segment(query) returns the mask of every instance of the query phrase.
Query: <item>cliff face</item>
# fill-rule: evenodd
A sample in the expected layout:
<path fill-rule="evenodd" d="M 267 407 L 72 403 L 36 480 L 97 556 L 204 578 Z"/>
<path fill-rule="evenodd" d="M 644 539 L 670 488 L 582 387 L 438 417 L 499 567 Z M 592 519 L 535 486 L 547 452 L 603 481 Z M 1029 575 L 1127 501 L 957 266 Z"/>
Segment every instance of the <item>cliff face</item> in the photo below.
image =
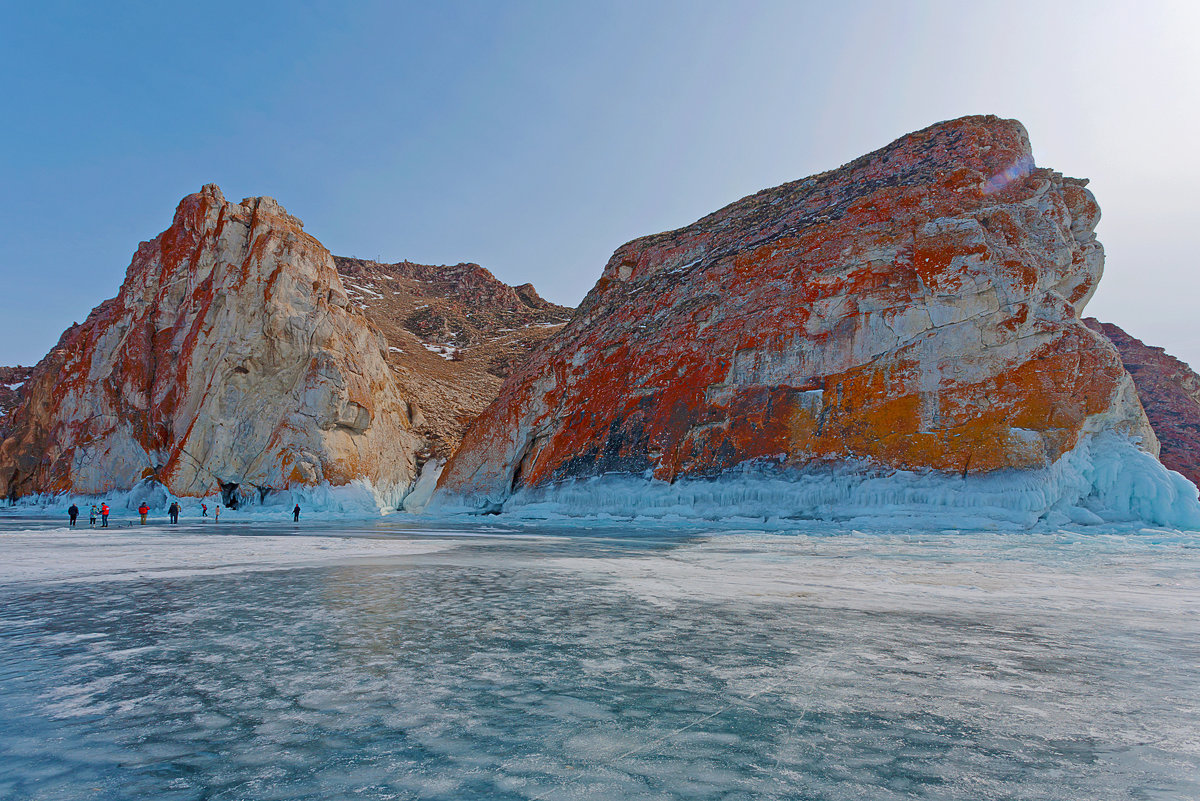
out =
<path fill-rule="evenodd" d="M 473 425 L 439 481 L 442 493 L 495 501 L 519 488 L 614 472 L 673 479 L 718 474 L 751 461 L 795 468 L 852 459 L 887 467 L 937 470 L 955 474 L 1044 467 L 1072 448 L 1083 435 L 1111 430 L 1132 434 L 1153 454 L 1158 446 L 1115 348 L 1078 320 L 1102 273 L 1103 251 L 1093 232 L 1101 212 L 1084 182 L 1036 166 L 1022 125 L 993 117 L 970 117 L 931 126 L 840 168 L 747 197 L 684 228 L 634 241 L 617 250 L 572 321 L 505 382 L 498 398 Z"/>
<path fill-rule="evenodd" d="M 23 388 L 31 376 L 33 371 L 31 367 L 18 366 L 12 367 L 0 367 L 0 443 L 6 437 L 10 427 L 9 423 L 11 415 L 19 405 L 23 396 Z"/>
<path fill-rule="evenodd" d="M 1200 377 L 1187 364 L 1165 352 L 1162 348 L 1149 346 L 1112 323 L 1102 323 L 1091 317 L 1083 321 L 1092 329 L 1101 333 L 1115 345 L 1126 369 L 1132 377 L 1148 418 L 1161 444 L 1160 459 L 1164 465 L 1182 474 L 1194 483 L 1200 484 Z"/>
<path fill-rule="evenodd" d="M 428 444 L 424 455 L 446 458 L 455 449 L 468 425 L 496 396 L 503 378 L 526 359 L 533 348 L 558 331 L 572 315 L 573 309 L 546 302 L 529 283 L 514 288 L 496 279 L 489 271 L 476 264 L 437 266 L 403 262 L 390 264 L 352 258 L 335 257 L 336 266 L 352 303 L 385 335 L 388 345 L 388 364 L 414 401 L 414 429 Z"/>
<path fill-rule="evenodd" d="M 387 343 L 347 297 L 328 251 L 270 197 L 228 203 L 212 184 L 181 201 L 169 230 L 138 248 L 117 297 L 100 304 L 83 323 L 70 328 L 25 384 L 23 404 L 10 416 L 11 435 L 0 446 L 0 492 L 71 491 L 93 493 L 129 487 L 145 477 L 155 477 L 178 495 L 209 494 L 221 485 L 244 484 L 277 488 L 368 478 L 379 484 L 404 485 L 413 479 L 419 439 L 411 430 L 408 401 L 387 365 Z"/>

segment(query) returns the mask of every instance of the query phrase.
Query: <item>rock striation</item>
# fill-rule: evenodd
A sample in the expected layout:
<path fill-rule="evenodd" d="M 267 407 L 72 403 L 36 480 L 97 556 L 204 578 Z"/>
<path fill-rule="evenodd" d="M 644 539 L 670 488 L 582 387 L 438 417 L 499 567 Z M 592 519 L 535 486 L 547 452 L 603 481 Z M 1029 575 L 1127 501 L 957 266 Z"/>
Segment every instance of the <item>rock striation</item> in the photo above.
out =
<path fill-rule="evenodd" d="M 800 470 L 852 463 L 880 470 L 934 471 L 954 476 L 1046 468 L 1091 435 L 1112 432 L 1156 455 L 1158 447 L 1129 376 L 1111 343 L 1079 321 L 1103 271 L 1103 249 L 1093 233 L 1101 213 L 1085 182 L 1036 166 L 1026 131 L 1017 121 L 979 115 L 936 124 L 837 169 L 754 194 L 683 228 L 629 242 L 616 251 L 570 323 L 506 381 L 497 399 L 472 426 L 439 480 L 440 497 L 493 506 L 519 490 L 614 473 L 671 481 L 721 475 L 753 465 Z"/>
<path fill-rule="evenodd" d="M 329 252 L 270 197 L 228 203 L 215 185 L 209 185 L 180 202 L 171 226 L 154 240 L 140 244 L 117 296 L 97 306 L 83 323 L 66 330 L 56 347 L 33 370 L 0 449 L 0 490 L 6 494 L 67 491 L 97 493 L 131 487 L 143 479 L 155 478 L 176 495 L 201 495 L 253 485 L 263 491 L 324 483 L 339 485 L 364 477 L 380 487 L 407 487 L 414 477 L 421 440 L 412 430 L 411 402 L 387 364 L 388 344 L 345 292 Z"/>
<path fill-rule="evenodd" d="M 350 300 L 384 335 L 388 344 L 388 364 L 414 401 L 414 429 L 428 444 L 420 457 L 445 460 L 457 446 L 468 425 L 496 396 L 503 379 L 528 358 L 529 353 L 568 321 L 574 310 L 542 299 L 530 283 L 511 287 L 477 264 L 441 266 L 401 262 L 391 264 L 353 258 L 335 257 L 335 264 Z"/>
<path fill-rule="evenodd" d="M 1161 444 L 1160 459 L 1165 466 L 1182 474 L 1194 483 L 1200 484 L 1200 377 L 1184 362 L 1166 353 L 1164 349 L 1147 345 L 1113 324 L 1100 322 L 1092 317 L 1083 321 L 1093 330 L 1103 334 L 1117 348 L 1125 368 L 1131 375 L 1148 418 Z"/>

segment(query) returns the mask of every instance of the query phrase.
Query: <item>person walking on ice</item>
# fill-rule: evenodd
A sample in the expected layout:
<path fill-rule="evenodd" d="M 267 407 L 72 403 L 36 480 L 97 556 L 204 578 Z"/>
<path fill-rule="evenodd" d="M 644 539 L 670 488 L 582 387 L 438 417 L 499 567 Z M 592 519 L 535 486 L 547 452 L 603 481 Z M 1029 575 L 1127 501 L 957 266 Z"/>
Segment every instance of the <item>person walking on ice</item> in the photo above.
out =
<path fill-rule="evenodd" d="M 99 513 L 98 507 L 93 503 L 90 508 L 90 513 L 89 524 L 91 527 L 95 527 L 96 520 Z"/>
<path fill-rule="evenodd" d="M 69 525 L 73 527 L 76 526 L 77 519 L 79 514 L 79 509 L 76 504 L 72 503 L 68 510 L 69 520 Z"/>
<path fill-rule="evenodd" d="M 301 510 L 299 504 L 296 504 L 293 510 L 293 516 L 294 522 L 298 522 L 300 515 Z"/>
<path fill-rule="evenodd" d="M 144 502 L 138 507 L 138 512 L 140 516 L 140 524 L 145 525 L 147 521 L 147 517 L 150 510 L 147 504 Z"/>
<path fill-rule="evenodd" d="M 100 510 L 102 523 L 100 527 L 108 527 L 108 519 L 110 512 L 110 507 L 106 502 L 101 504 Z"/>
<path fill-rule="evenodd" d="M 173 502 L 168 509 L 170 520 L 173 525 L 178 523 L 179 516 L 181 509 L 178 502 Z"/>

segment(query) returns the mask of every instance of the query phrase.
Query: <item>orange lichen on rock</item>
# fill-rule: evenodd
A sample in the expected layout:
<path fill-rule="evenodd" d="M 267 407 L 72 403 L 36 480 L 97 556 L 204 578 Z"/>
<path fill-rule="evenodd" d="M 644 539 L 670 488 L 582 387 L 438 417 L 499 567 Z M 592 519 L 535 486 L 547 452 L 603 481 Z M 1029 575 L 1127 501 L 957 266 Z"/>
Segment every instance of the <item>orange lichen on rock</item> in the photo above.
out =
<path fill-rule="evenodd" d="M 796 468 L 837 460 L 857 460 L 885 467 L 964 473 L 1047 466 L 1091 432 L 1126 431 L 1155 453 L 1157 444 L 1115 349 L 1078 320 L 1103 271 L 1103 250 L 1093 234 L 1100 212 L 1085 183 L 1036 166 L 1022 125 L 993 117 L 969 117 L 931 126 L 833 171 L 759 192 L 681 229 L 636 240 L 618 249 L 571 322 L 503 385 L 498 398 L 471 427 L 439 483 L 441 493 L 495 503 L 517 489 L 616 472 L 664 479 L 716 475 L 751 461 Z"/>

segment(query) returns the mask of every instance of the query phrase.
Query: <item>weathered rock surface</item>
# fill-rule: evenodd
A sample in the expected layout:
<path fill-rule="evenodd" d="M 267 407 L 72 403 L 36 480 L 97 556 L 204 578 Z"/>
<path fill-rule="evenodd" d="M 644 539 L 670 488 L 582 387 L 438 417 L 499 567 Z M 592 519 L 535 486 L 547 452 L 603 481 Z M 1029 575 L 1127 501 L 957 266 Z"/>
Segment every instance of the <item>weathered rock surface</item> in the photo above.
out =
<path fill-rule="evenodd" d="M 23 403 L 11 417 L 11 435 L 0 446 L 0 491 L 20 493 L 65 491 L 95 493 L 128 487 L 153 476 L 178 495 L 203 495 L 233 484 L 281 488 L 366 478 L 380 485 L 406 486 L 414 477 L 421 440 L 411 431 L 410 403 L 387 364 L 387 343 L 345 293 L 328 251 L 270 197 L 228 203 L 212 184 L 181 201 L 169 230 L 138 247 L 118 296 L 97 306 L 83 323 L 68 329 L 25 386 Z"/>
<path fill-rule="evenodd" d="M 10 416 L 20 403 L 23 396 L 23 388 L 32 375 L 33 367 L 18 366 L 12 367 L 0 367 L 0 442 L 4 439 L 9 429 L 8 421 Z"/>
<path fill-rule="evenodd" d="M 717 475 L 748 462 L 800 468 L 851 460 L 883 468 L 930 469 L 956 475 L 1047 466 L 1090 434 L 1112 431 L 1133 436 L 1152 454 L 1159 448 L 1116 349 L 1078 319 L 1103 271 L 1103 251 L 1093 232 L 1101 213 L 1085 182 L 1035 165 L 1026 132 L 1017 121 L 970 117 L 930 126 L 840 168 L 745 198 L 684 228 L 636 240 L 618 249 L 571 322 L 505 382 L 498 398 L 473 425 L 439 481 L 441 495 L 494 504 L 514 491 L 573 478 L 620 472 L 666 479 Z"/>
<path fill-rule="evenodd" d="M 529 283 L 514 288 L 496 279 L 487 269 L 475 264 L 439 266 L 403 262 L 391 264 L 353 258 L 335 257 L 336 266 L 351 302 L 385 335 L 388 343 L 388 362 L 400 383 L 414 400 L 414 431 L 428 442 L 422 457 L 448 458 L 469 424 L 495 398 L 504 377 L 527 359 L 531 349 L 562 328 L 574 310 L 545 301 Z"/>
<path fill-rule="evenodd" d="M 1182 474 L 1194 483 L 1200 484 L 1200 377 L 1184 362 L 1166 353 L 1164 349 L 1147 345 L 1112 323 L 1102 323 L 1092 317 L 1083 321 L 1092 329 L 1101 333 L 1115 345 L 1126 369 L 1132 377 L 1147 416 L 1161 445 L 1160 459 L 1164 465 Z"/>

